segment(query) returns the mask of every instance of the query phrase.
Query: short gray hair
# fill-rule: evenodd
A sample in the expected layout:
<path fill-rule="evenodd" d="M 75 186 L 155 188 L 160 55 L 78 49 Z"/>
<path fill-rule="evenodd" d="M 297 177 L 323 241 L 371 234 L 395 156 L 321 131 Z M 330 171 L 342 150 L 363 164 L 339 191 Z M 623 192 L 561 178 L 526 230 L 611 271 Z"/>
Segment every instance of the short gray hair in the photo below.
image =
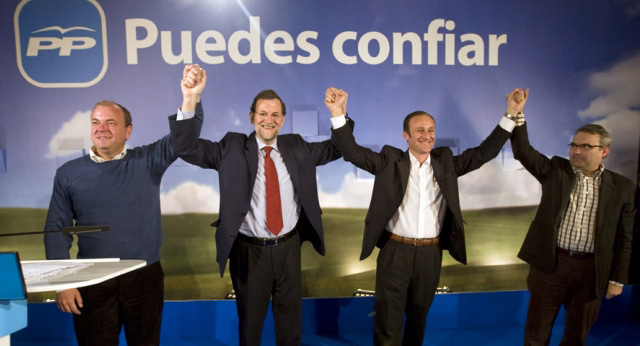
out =
<path fill-rule="evenodd" d="M 596 124 L 588 124 L 582 126 L 575 131 L 576 134 L 582 132 L 592 134 L 596 134 L 600 136 L 600 145 L 604 147 L 610 147 L 612 141 L 611 137 L 607 131 L 603 126 Z"/>

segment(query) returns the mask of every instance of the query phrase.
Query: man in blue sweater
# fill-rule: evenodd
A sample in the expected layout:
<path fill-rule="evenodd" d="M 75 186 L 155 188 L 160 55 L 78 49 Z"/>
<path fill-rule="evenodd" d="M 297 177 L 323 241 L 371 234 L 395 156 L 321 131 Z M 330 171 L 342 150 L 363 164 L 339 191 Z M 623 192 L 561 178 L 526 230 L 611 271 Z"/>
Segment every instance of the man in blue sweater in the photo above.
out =
<path fill-rule="evenodd" d="M 162 238 L 159 189 L 162 176 L 168 167 L 178 156 L 173 152 L 170 135 L 148 145 L 127 150 L 125 143 L 132 133 L 131 115 L 127 109 L 111 100 L 96 103 L 91 115 L 91 137 L 93 145 L 90 154 L 66 163 L 57 170 L 45 227 L 45 231 L 51 231 L 74 225 L 110 225 L 109 232 L 90 233 L 78 235 L 78 258 L 113 258 L 145 260 L 148 266 L 95 285 L 57 292 L 56 298 L 59 309 L 68 313 L 73 313 L 76 336 L 80 345 L 117 345 L 120 332 L 123 324 L 128 345 L 159 345 L 163 300 L 163 272 L 159 261 Z M 200 96 L 205 84 L 206 73 L 196 65 L 186 65 L 181 83 L 183 101 L 178 113 L 195 115 L 194 127 L 200 132 L 203 117 Z M 45 233 L 46 259 L 68 259 L 73 236 L 58 233 Z"/>

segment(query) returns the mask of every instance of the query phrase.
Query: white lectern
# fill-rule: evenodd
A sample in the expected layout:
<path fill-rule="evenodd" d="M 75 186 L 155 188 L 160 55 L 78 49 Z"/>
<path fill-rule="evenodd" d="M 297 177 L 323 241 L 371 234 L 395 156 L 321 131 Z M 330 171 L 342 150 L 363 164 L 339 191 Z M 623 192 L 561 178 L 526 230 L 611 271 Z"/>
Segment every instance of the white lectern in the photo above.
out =
<path fill-rule="evenodd" d="M 21 273 L 25 273 L 24 280 L 26 280 L 26 292 L 35 292 L 56 291 L 92 285 L 97 284 L 126 273 L 145 266 L 147 261 L 141 260 L 122 260 L 114 258 L 111 259 L 90 259 L 38 261 L 21 261 L 20 284 L 25 285 Z M 27 326 L 27 303 L 26 296 L 19 300 L 9 300 L 10 304 L 4 310 L 2 305 L 5 301 L 0 296 L 0 325 L 8 325 L 12 330 L 0 330 L 0 346 L 10 345 L 10 334 Z M 41 268 L 50 267 L 51 264 L 61 264 L 61 268 L 67 264 L 71 266 L 81 264 L 89 265 L 71 273 L 61 270 L 59 274 L 49 272 L 45 273 Z M 42 278 L 38 278 L 37 274 L 43 274 Z M 35 272 L 36 276 L 30 276 Z M 0 274 L 5 272 L 0 270 Z"/>
<path fill-rule="evenodd" d="M 70 274 L 58 275 L 45 277 L 32 283 L 29 282 L 29 278 L 25 277 L 27 281 L 27 292 L 35 292 L 56 291 L 93 285 L 110 279 L 142 267 L 146 266 L 146 261 L 142 260 L 122 260 L 115 258 L 110 258 L 106 259 L 88 259 L 66 260 L 36 261 L 21 261 L 23 271 L 28 271 L 30 268 L 49 263 L 58 263 L 81 264 L 86 263 L 91 265 Z"/>

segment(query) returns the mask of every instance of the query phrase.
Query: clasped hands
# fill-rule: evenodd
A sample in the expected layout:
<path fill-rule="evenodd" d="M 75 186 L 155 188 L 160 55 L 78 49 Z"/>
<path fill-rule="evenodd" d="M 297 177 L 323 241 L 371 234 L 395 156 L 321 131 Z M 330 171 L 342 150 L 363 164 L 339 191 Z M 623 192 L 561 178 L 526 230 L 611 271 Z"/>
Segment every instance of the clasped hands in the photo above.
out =
<path fill-rule="evenodd" d="M 331 113 L 332 117 L 337 117 L 342 115 L 346 115 L 346 106 L 348 97 L 348 93 L 344 90 L 332 87 L 329 87 L 326 92 L 325 97 L 325 104 Z"/>

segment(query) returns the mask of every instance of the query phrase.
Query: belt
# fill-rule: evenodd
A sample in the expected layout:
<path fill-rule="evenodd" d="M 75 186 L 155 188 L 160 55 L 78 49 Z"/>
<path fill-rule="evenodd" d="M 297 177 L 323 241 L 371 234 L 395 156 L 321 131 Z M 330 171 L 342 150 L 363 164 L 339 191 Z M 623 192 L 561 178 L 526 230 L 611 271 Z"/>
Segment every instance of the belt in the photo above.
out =
<path fill-rule="evenodd" d="M 272 238 L 266 238 L 250 237 L 240 233 L 238 233 L 238 239 L 244 242 L 256 245 L 267 246 L 274 246 L 284 242 L 292 237 L 296 234 L 296 229 L 293 230 L 283 235 Z"/>
<path fill-rule="evenodd" d="M 594 257 L 594 254 L 592 253 L 569 250 L 561 248 L 557 248 L 559 254 L 562 254 L 572 258 L 580 259 L 584 259 Z"/>
<path fill-rule="evenodd" d="M 439 237 L 431 238 L 413 238 L 403 237 L 393 233 L 390 233 L 390 237 L 391 239 L 404 244 L 410 244 L 416 246 L 424 246 L 438 244 L 439 242 Z"/>

